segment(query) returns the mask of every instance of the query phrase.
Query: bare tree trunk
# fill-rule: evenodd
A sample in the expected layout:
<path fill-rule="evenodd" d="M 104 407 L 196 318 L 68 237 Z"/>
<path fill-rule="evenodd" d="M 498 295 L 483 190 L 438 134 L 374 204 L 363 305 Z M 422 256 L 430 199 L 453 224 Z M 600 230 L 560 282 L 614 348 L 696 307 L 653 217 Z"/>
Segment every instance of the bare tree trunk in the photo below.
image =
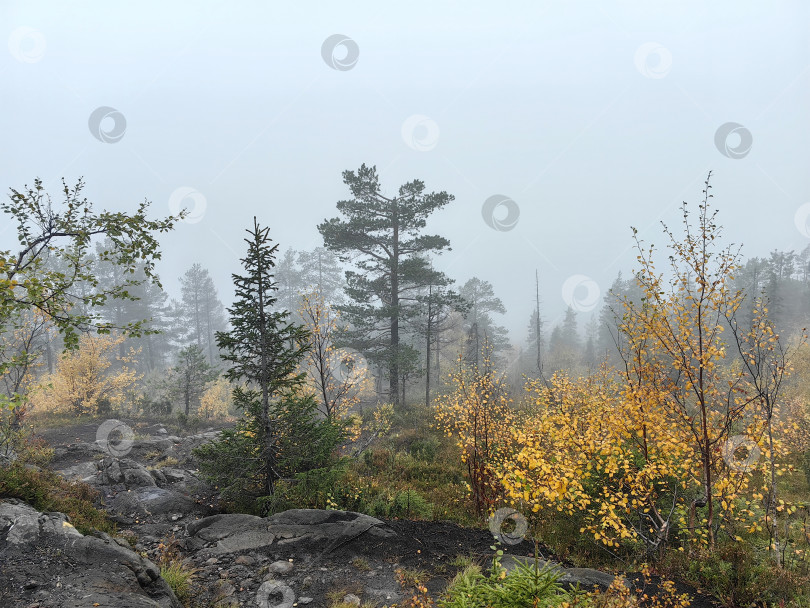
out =
<path fill-rule="evenodd" d="M 432 304 L 431 300 L 432 294 L 432 286 L 429 287 L 427 321 L 426 340 L 426 364 L 425 368 L 426 378 L 426 393 L 425 391 L 426 406 L 430 406 L 430 381 L 431 347 L 432 323 Z"/>
<path fill-rule="evenodd" d="M 399 224 L 395 200 L 393 218 L 393 245 L 391 275 L 391 299 L 390 332 L 389 375 L 389 391 L 395 407 L 399 405 L 399 288 L 398 275 L 399 269 L 398 265 L 399 259 Z"/>

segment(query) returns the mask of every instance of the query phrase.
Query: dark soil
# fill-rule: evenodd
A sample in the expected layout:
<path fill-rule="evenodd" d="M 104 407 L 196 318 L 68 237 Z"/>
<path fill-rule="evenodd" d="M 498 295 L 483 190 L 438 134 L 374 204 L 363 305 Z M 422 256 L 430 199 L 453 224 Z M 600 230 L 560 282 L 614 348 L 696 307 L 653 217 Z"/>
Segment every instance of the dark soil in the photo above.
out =
<path fill-rule="evenodd" d="M 366 537 L 352 543 L 351 549 L 335 550 L 326 562 L 350 560 L 356 554 L 371 555 L 377 558 L 395 561 L 402 567 L 425 571 L 432 577 L 426 586 L 431 593 L 440 593 L 459 569 L 447 566 L 456 556 L 467 556 L 486 569 L 489 565 L 493 554 L 492 547 L 495 541 L 491 533 L 485 529 L 464 528 L 452 522 L 440 521 L 384 520 L 399 534 L 395 545 L 388 540 Z M 683 582 L 675 581 L 677 594 L 688 593 L 692 599 L 691 607 L 699 608 L 717 608 L 721 605 L 712 597 L 701 594 L 693 587 Z M 639 572 L 623 575 L 630 580 L 635 590 L 654 597 L 658 592 L 661 578 L 652 575 L 645 581 Z M 506 554 L 533 557 L 535 549 L 533 542 L 525 541 L 515 545 L 502 545 L 498 547 Z M 570 561 L 560 559 L 546 546 L 538 544 L 538 556 L 542 559 L 556 561 L 566 567 L 575 567 Z"/>
<path fill-rule="evenodd" d="M 441 571 L 448 563 L 458 556 L 470 557 L 483 565 L 493 554 L 492 547 L 496 541 L 487 529 L 464 528 L 452 522 L 444 521 L 418 521 L 402 519 L 383 520 L 398 533 L 398 537 L 395 545 L 385 539 L 376 539 L 372 537 L 364 537 L 353 543 L 352 549 L 378 555 L 383 550 L 387 551 L 389 558 L 396 561 L 404 567 L 422 569 L 430 571 Z M 498 547 L 508 554 L 526 556 L 534 556 L 534 544 L 527 541 L 514 545 L 502 545 Z M 545 546 L 539 545 L 540 558 L 558 560 Z M 340 555 L 340 551 L 335 551 L 335 555 Z"/>

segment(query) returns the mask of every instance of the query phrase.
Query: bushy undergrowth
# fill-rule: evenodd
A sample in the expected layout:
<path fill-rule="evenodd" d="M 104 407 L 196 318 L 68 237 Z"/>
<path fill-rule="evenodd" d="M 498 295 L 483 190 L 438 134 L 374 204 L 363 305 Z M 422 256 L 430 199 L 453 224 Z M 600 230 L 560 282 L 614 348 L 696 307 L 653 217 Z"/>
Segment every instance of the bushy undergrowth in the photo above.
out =
<path fill-rule="evenodd" d="M 321 474 L 329 478 L 333 471 L 339 469 L 339 462 L 335 457 L 337 448 L 347 436 L 348 421 L 321 420 L 317 415 L 317 403 L 311 395 L 295 392 L 272 404 L 272 425 L 275 435 L 273 443 L 272 467 L 268 468 L 265 446 L 266 427 L 261 420 L 261 392 L 236 389 L 236 399 L 244 413 L 234 428 L 224 430 L 219 438 L 194 450 L 200 469 L 208 481 L 219 488 L 225 509 L 262 515 L 278 510 L 279 506 L 290 502 L 293 498 L 287 491 L 289 483 L 284 481 L 312 473 L 317 479 Z M 269 494 L 265 488 L 268 476 L 273 480 L 273 491 Z"/>
<path fill-rule="evenodd" d="M 430 417 L 422 406 L 403 412 L 399 412 L 395 430 L 388 436 L 379 440 L 357 457 L 344 457 L 332 467 L 308 471 L 278 484 L 276 495 L 267 501 L 269 512 L 277 512 L 290 508 L 328 508 L 354 511 L 384 518 L 403 518 L 429 520 L 450 520 L 466 526 L 477 526 L 483 523 L 474 513 L 457 447 L 454 442 L 429 427 Z"/>
<path fill-rule="evenodd" d="M 779 567 L 772 553 L 767 552 L 765 543 L 754 544 L 751 540 L 741 541 L 729 539 L 718 544 L 713 552 L 703 549 L 688 552 L 672 551 L 666 557 L 662 565 L 671 575 L 685 580 L 717 598 L 727 607 L 756 605 L 771 606 L 805 606 L 810 593 L 810 571 L 806 564 L 793 564 L 789 567 Z"/>
<path fill-rule="evenodd" d="M 25 462 L 18 460 L 8 466 L 0 467 L 0 498 L 16 498 L 24 501 L 41 512 L 61 512 L 67 514 L 72 524 L 85 535 L 95 529 L 112 534 L 116 534 L 116 529 L 105 513 L 94 507 L 94 502 L 97 498 L 97 492 L 88 485 L 80 482 L 68 482 L 52 471 L 32 466 L 26 466 Z"/>
<path fill-rule="evenodd" d="M 178 600 L 185 606 L 194 606 L 192 589 L 192 585 L 197 569 L 184 563 L 179 552 L 177 539 L 172 535 L 158 545 L 155 560 L 160 569 L 161 576 L 173 590 Z"/>
<path fill-rule="evenodd" d="M 437 600 L 432 599 L 426 588 L 423 574 L 401 569 L 397 570 L 396 576 L 406 596 L 399 608 L 645 608 L 686 608 L 692 604 L 689 594 L 678 594 L 672 581 L 660 580 L 653 594 L 647 587 L 650 572 L 646 565 L 641 574 L 641 586 L 633 590 L 618 576 L 607 590 L 584 591 L 577 587 L 567 589 L 559 582 L 562 572 L 550 566 L 541 567 L 539 561 L 520 562 L 509 572 L 501 566 L 502 551 L 496 550 L 491 569 L 484 573 L 480 565 L 462 560 L 461 569 Z"/>
<path fill-rule="evenodd" d="M 538 564 L 518 563 L 513 571 L 508 573 L 500 565 L 501 551 L 497 551 L 492 568 L 488 574 L 482 573 L 480 566 L 473 564 L 461 571 L 449 585 L 444 596 L 438 603 L 438 608 L 494 608 L 543 607 L 560 606 L 572 600 L 578 593 L 567 592 L 558 581 L 561 573 L 551 568 L 540 568 Z"/>

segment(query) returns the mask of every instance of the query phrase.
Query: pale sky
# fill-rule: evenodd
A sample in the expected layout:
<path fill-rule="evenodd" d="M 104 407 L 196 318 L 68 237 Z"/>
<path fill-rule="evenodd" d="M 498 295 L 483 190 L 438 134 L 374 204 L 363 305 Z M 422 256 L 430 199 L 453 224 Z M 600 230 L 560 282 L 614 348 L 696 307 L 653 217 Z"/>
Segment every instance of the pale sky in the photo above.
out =
<path fill-rule="evenodd" d="M 714 171 L 713 192 L 729 242 L 743 243 L 745 257 L 808 246 L 810 233 L 810 2 L 685 1 L 316 3 L 308 2 L 49 2 L 1 0 L 0 7 L 0 134 L 0 183 L 5 193 L 41 177 L 54 195 L 62 178 L 86 178 L 86 195 L 101 209 L 130 210 L 147 198 L 158 216 L 182 205 L 193 209 L 192 218 L 162 240 L 164 258 L 157 268 L 169 293 L 178 296 L 177 278 L 197 260 L 210 270 L 226 303 L 232 299 L 231 273 L 239 270 L 243 232 L 256 214 L 282 248 L 309 249 L 322 244 L 315 225 L 336 214 L 335 202 L 348 197 L 341 171 L 376 164 L 388 193 L 415 177 L 457 198 L 431 220 L 428 230 L 448 237 L 453 247 L 437 264 L 460 284 L 474 275 L 491 282 L 509 312 L 501 321 L 521 340 L 533 306 L 535 268 L 540 270 L 544 320 L 550 327 L 572 302 L 584 325 L 619 271 L 629 272 L 634 262 L 630 225 L 661 246 L 660 219 L 677 228 L 681 200 L 697 204 L 707 171 Z M 481 214 L 486 200 L 495 195 L 515 202 L 496 206 L 494 229 Z M 13 246 L 13 233 L 0 224 L 0 247 Z M 323 44 L 336 34 L 346 41 L 332 50 Z"/>

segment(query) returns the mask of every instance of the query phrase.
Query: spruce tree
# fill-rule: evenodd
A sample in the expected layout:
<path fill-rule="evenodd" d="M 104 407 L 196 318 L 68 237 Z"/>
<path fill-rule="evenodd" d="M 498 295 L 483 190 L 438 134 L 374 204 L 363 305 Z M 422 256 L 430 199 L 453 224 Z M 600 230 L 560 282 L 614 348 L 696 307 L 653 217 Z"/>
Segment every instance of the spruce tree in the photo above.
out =
<path fill-rule="evenodd" d="M 264 470 L 264 492 L 272 496 L 274 482 L 279 476 L 276 457 L 279 437 L 275 413 L 271 407 L 272 401 L 291 397 L 302 384 L 304 375 L 297 370 L 305 353 L 307 333 L 303 326 L 288 322 L 289 312 L 274 310 L 277 287 L 273 273 L 278 245 L 273 245 L 269 235 L 269 228 L 260 226 L 254 216 L 254 227 L 247 230 L 249 236 L 245 239 L 248 249 L 246 257 L 241 259 L 246 275 L 232 274 L 235 287 L 235 302 L 228 310 L 232 330 L 216 334 L 218 347 L 223 351 L 222 359 L 232 364 L 225 374 L 230 381 L 246 381 L 251 388 L 234 392 L 235 403 L 243 408 L 255 421 L 264 441 L 261 451 Z"/>
<path fill-rule="evenodd" d="M 171 379 L 174 394 L 182 398 L 185 416 L 188 417 L 191 413 L 192 404 L 196 408 L 207 384 L 217 378 L 219 374 L 207 361 L 205 355 L 200 347 L 194 343 L 182 349 L 178 352 L 177 365 L 171 371 Z"/>
<path fill-rule="evenodd" d="M 248 232 L 246 257 L 241 260 L 246 274 L 232 274 L 235 290 L 235 302 L 229 309 L 231 330 L 216 333 L 222 359 L 232 364 L 223 375 L 236 385 L 233 392 L 234 404 L 243 410 L 244 416 L 234 429 L 224 431 L 220 440 L 197 450 L 201 468 L 222 490 L 224 497 L 240 501 L 273 496 L 276 481 L 310 469 L 321 468 L 329 464 L 335 447 L 344 437 L 345 425 L 318 419 L 316 403 L 312 395 L 301 390 L 305 376 L 299 369 L 309 343 L 306 327 L 290 322 L 290 312 L 277 309 L 277 286 L 273 272 L 278 245 L 272 245 L 268 228 L 260 226 L 254 216 L 254 226 Z"/>

